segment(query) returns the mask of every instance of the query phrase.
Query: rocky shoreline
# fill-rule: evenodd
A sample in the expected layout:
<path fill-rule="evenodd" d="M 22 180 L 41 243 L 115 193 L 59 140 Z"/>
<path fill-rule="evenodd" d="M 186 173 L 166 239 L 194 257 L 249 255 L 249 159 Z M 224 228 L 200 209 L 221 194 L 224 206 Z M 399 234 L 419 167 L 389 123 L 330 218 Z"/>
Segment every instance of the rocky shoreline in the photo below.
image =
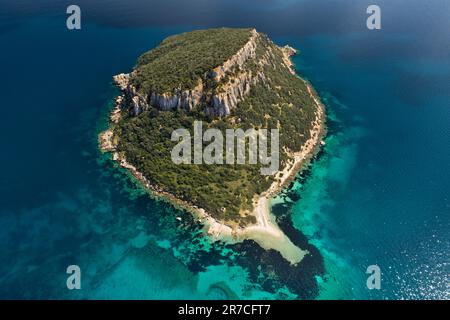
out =
<path fill-rule="evenodd" d="M 276 223 L 275 219 L 270 212 L 269 199 L 278 193 L 284 187 L 293 180 L 301 168 L 306 166 L 309 161 L 318 151 L 323 142 L 322 137 L 326 134 L 325 121 L 325 109 L 310 84 L 305 82 L 309 92 L 317 106 L 316 117 L 311 130 L 311 138 L 302 146 L 301 150 L 292 154 L 292 161 L 282 170 L 277 173 L 277 179 L 260 197 L 255 199 L 253 214 L 256 218 L 256 223 L 245 227 L 236 226 L 214 218 L 203 209 L 198 207 L 191 203 L 177 198 L 173 195 L 150 183 L 148 179 L 131 164 L 116 149 L 118 141 L 113 132 L 115 124 L 119 122 L 123 107 L 130 98 L 127 94 L 131 91 L 135 92 L 128 82 L 129 76 L 121 74 L 114 77 L 114 81 L 124 94 L 116 98 L 115 106 L 110 115 L 110 128 L 99 135 L 99 145 L 102 152 L 112 152 L 112 159 L 124 168 L 148 190 L 152 196 L 169 202 L 176 207 L 187 210 L 193 214 L 197 221 L 203 225 L 204 231 L 212 241 L 222 241 L 228 243 L 236 243 L 248 239 L 253 240 L 265 249 L 275 249 L 287 260 L 294 265 L 300 262 L 308 252 L 294 245 L 291 241 L 281 230 Z M 289 46 L 281 47 L 285 63 L 291 72 L 295 74 L 289 57 L 297 52 Z M 135 95 L 131 99 L 133 109 L 139 103 L 140 97 Z"/>

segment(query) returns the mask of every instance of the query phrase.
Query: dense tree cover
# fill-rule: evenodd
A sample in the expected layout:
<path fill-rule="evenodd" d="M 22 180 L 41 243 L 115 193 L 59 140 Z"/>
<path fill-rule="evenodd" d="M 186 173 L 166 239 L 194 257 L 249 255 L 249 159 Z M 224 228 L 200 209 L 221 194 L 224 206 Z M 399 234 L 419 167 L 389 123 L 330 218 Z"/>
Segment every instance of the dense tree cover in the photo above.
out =
<path fill-rule="evenodd" d="M 175 89 L 192 89 L 197 84 L 199 79 L 205 80 L 206 73 L 212 69 L 220 65 L 228 59 L 242 47 L 248 40 L 251 34 L 249 29 L 241 29 L 219 28 L 220 29 L 199 30 L 172 36 L 167 38 L 156 48 L 142 55 L 138 60 L 135 74 L 132 79 L 133 84 L 140 90 L 145 93 L 154 92 L 160 93 L 171 92 Z"/>
<path fill-rule="evenodd" d="M 261 42 L 258 47 L 259 55 L 263 55 L 270 47 L 274 53 L 271 57 L 272 63 L 263 67 L 258 66 L 263 72 L 268 81 L 264 86 L 260 84 L 253 87 L 249 95 L 236 108 L 232 110 L 232 115 L 253 126 L 264 128 L 280 128 L 280 145 L 287 148 L 292 151 L 298 151 L 305 142 L 310 136 L 311 123 L 315 118 L 316 104 L 308 92 L 306 83 L 298 77 L 290 73 L 288 68 L 283 64 L 282 54 L 280 49 L 272 44 L 266 37 L 262 37 Z M 249 65 L 253 62 L 249 60 Z"/>
<path fill-rule="evenodd" d="M 261 175 L 259 171 L 259 165 L 216 165 L 174 164 L 171 159 L 171 151 L 177 142 L 171 142 L 171 135 L 173 130 L 183 127 L 191 131 L 193 137 L 192 122 L 199 118 L 180 110 L 173 112 L 161 112 L 154 109 L 145 112 L 137 117 L 126 116 L 116 128 L 116 132 L 120 137 L 119 150 L 125 153 L 128 161 L 133 164 L 154 184 L 184 200 L 189 201 L 216 216 L 226 220 L 232 220 L 240 219 L 239 210 L 244 209 L 251 210 L 251 202 L 254 194 L 258 194 L 267 189 L 271 182 L 271 177 Z M 211 127 L 232 128 L 225 120 L 220 123 L 203 122 Z M 253 221 L 250 217 L 242 221 Z"/>
<path fill-rule="evenodd" d="M 221 129 L 223 133 L 228 128 L 255 128 L 280 129 L 280 145 L 282 166 L 288 158 L 286 151 L 298 151 L 308 138 L 316 107 L 308 92 L 304 81 L 290 73 L 288 69 L 283 63 L 281 50 L 263 35 L 259 41 L 256 59 L 249 59 L 243 67 L 255 73 L 260 72 L 264 73 L 266 81 L 255 84 L 243 101 L 239 103 L 229 116 L 222 118 L 209 118 L 204 111 L 208 106 L 205 101 L 190 112 L 182 110 L 160 111 L 153 107 L 136 117 L 130 115 L 124 110 L 122 118 L 114 130 L 119 139 L 118 151 L 124 153 L 129 162 L 136 166 L 150 181 L 169 193 L 203 208 L 217 218 L 224 220 L 233 220 L 243 224 L 254 221 L 254 216 L 242 214 L 251 211 L 253 197 L 268 189 L 273 180 L 273 176 L 265 176 L 260 173 L 260 165 L 238 165 L 174 164 L 171 159 L 171 151 L 177 142 L 171 142 L 171 135 L 174 129 L 183 128 L 190 130 L 193 137 L 193 121 L 204 120 L 204 131 L 208 127 Z M 158 60 L 158 50 L 167 50 L 157 48 L 147 56 L 140 57 L 139 64 Z M 219 29 L 211 32 L 234 37 L 241 32 L 230 29 Z M 264 56 L 271 61 L 266 65 L 258 63 Z M 166 45 L 176 46 L 175 35 Z M 173 77 L 168 70 L 161 77 Z M 228 76 L 232 78 L 238 70 L 232 70 Z M 204 43 L 203 48 L 210 48 Z"/>

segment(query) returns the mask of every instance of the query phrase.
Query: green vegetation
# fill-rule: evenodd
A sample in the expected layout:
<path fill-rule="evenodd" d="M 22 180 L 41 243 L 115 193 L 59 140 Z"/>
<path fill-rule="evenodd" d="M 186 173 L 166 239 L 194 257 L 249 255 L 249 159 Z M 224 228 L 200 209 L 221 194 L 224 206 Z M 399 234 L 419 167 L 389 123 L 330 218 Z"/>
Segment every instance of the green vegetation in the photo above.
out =
<path fill-rule="evenodd" d="M 283 63 L 281 50 L 277 47 L 265 36 L 261 35 L 257 44 L 256 58 L 247 60 L 242 69 L 252 70 L 252 74 L 263 73 L 266 80 L 253 85 L 243 101 L 234 108 L 229 116 L 222 118 L 213 118 L 206 115 L 207 102 L 202 102 L 191 113 L 184 110 L 160 111 L 153 107 L 137 116 L 131 116 L 125 111 L 114 132 L 119 138 L 118 151 L 124 153 L 127 159 L 154 184 L 179 198 L 190 202 L 204 209 L 215 217 L 224 220 L 233 220 L 243 224 L 253 222 L 255 218 L 249 214 L 252 210 L 252 201 L 254 196 L 268 189 L 273 180 L 273 176 L 260 175 L 260 165 L 194 165 L 177 165 L 171 161 L 171 151 L 176 143 L 171 141 L 172 130 L 184 127 L 192 132 L 193 120 L 204 120 L 204 131 L 207 126 L 224 130 L 228 128 L 255 128 L 280 129 L 281 168 L 289 156 L 285 150 L 298 151 L 310 136 L 309 132 L 316 108 L 303 80 L 291 74 Z M 166 88 L 170 84 L 179 81 L 180 86 L 191 86 L 195 77 L 188 77 L 195 63 L 186 63 L 189 59 L 203 61 L 196 75 L 202 74 L 237 51 L 245 43 L 242 29 L 216 29 L 208 31 L 198 31 L 171 37 L 164 41 L 161 46 L 142 56 L 139 61 L 140 78 L 134 79 L 136 85 L 141 88 L 148 86 Z M 163 65 L 160 60 L 173 59 L 173 55 L 180 55 L 183 51 L 185 56 L 185 66 L 173 63 L 180 73 L 172 74 L 172 69 L 160 70 L 159 80 L 152 74 L 145 74 L 145 66 Z M 235 37 L 239 44 L 226 49 L 227 51 L 209 61 L 205 56 L 213 56 L 218 52 L 217 43 L 222 41 L 224 36 L 226 42 Z M 231 80 L 239 70 L 231 70 L 227 75 Z M 170 48 L 174 48 L 178 53 L 168 54 Z M 265 64 L 257 63 L 263 59 L 269 62 Z M 201 50 L 189 52 L 193 47 Z M 193 44 L 194 39 L 202 39 Z M 164 51 L 169 57 L 163 56 Z"/>
<path fill-rule="evenodd" d="M 258 165 L 177 165 L 172 162 L 170 152 L 176 143 L 171 141 L 172 131 L 181 127 L 191 130 L 193 121 L 200 118 L 187 114 L 181 110 L 173 112 L 161 112 L 153 110 L 135 117 L 129 116 L 122 121 L 117 129 L 120 137 L 119 150 L 125 153 L 128 161 L 136 166 L 139 171 L 145 174 L 151 182 L 182 199 L 190 202 L 225 220 L 239 218 L 240 209 L 251 209 L 252 195 L 262 192 L 270 186 L 271 178 L 260 174 Z M 222 119 L 220 124 L 208 123 L 212 127 L 232 128 Z M 246 221 L 251 222 L 253 218 L 249 217 Z M 224 212 L 222 208 L 227 208 Z"/>
<path fill-rule="evenodd" d="M 156 48 L 142 55 L 138 60 L 136 68 L 136 74 L 132 80 L 133 84 L 142 92 L 155 92 L 160 93 L 171 92 L 175 89 L 180 89 L 182 90 L 191 89 L 197 85 L 199 79 L 206 80 L 206 73 L 224 62 L 240 49 L 248 40 L 250 36 L 250 29 L 239 29 L 221 28 L 219 29 L 200 30 L 172 36 L 167 38 Z"/>

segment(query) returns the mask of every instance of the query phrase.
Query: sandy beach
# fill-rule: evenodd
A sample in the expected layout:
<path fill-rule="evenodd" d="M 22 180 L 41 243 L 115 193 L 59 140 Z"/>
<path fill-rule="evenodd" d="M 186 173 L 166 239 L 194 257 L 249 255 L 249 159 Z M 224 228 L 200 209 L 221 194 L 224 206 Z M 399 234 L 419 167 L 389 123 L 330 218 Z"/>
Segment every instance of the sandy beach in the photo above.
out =
<path fill-rule="evenodd" d="M 294 245 L 276 224 L 275 218 L 270 211 L 269 199 L 274 196 L 285 186 L 294 179 L 299 170 L 311 159 L 320 146 L 324 132 L 325 109 L 309 84 L 305 82 L 309 93 L 317 105 L 316 116 L 310 137 L 302 147 L 300 151 L 290 154 L 291 159 L 287 165 L 275 175 L 275 180 L 266 192 L 256 199 L 253 214 L 256 219 L 256 223 L 245 227 L 232 227 L 221 221 L 216 220 L 204 210 L 188 202 L 181 200 L 153 185 L 138 170 L 116 151 L 116 143 L 113 132 L 114 126 L 120 119 L 121 105 L 123 97 L 119 96 L 116 100 L 116 105 L 110 116 L 111 127 L 99 135 L 99 141 L 100 149 L 105 152 L 112 152 L 112 158 L 125 168 L 148 189 L 153 196 L 161 198 L 192 213 L 200 223 L 204 224 L 204 231 L 212 241 L 222 241 L 228 243 L 237 243 L 246 239 L 253 240 L 266 250 L 273 249 L 278 251 L 286 260 L 295 265 L 301 261 L 308 252 Z M 286 53 L 288 61 L 290 61 L 288 53 Z M 291 68 L 292 64 L 287 67 Z"/>

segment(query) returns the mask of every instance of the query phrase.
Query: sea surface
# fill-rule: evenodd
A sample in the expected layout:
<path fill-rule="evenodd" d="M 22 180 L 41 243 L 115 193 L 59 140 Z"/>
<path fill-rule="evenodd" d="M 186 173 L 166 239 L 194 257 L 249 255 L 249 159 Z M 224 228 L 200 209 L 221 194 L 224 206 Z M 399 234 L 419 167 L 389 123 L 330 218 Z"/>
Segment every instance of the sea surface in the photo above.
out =
<path fill-rule="evenodd" d="M 39 299 L 228 299 L 450 299 L 450 2 L 446 0 L 333 1 L 185 1 L 177 0 L 155 1 L 77 1 L 82 13 L 82 29 L 73 31 L 66 29 L 67 1 L 0 1 L 0 122 L 0 298 Z M 291 267 L 275 252 L 266 252 L 250 241 L 237 245 L 211 244 L 201 233 L 189 214 L 152 198 L 106 155 L 98 152 L 97 135 L 107 127 L 108 114 L 118 90 L 112 85 L 112 76 L 121 72 L 129 72 L 140 54 L 154 47 L 167 36 L 186 31 L 219 26 L 255 27 L 281 45 L 288 44 L 300 50 L 293 59 L 297 72 L 313 84 L 327 107 L 328 129 L 325 146 L 306 171 L 302 172 L 291 185 L 272 201 L 272 211 L 291 240 L 312 253 L 299 266 Z M 382 30 L 366 29 L 367 6 L 378 3 L 382 13 Z M 66 269 L 70 264 L 81 267 L 81 290 L 68 290 Z M 381 268 L 381 290 L 368 290 L 366 268 L 375 264 Z"/>

